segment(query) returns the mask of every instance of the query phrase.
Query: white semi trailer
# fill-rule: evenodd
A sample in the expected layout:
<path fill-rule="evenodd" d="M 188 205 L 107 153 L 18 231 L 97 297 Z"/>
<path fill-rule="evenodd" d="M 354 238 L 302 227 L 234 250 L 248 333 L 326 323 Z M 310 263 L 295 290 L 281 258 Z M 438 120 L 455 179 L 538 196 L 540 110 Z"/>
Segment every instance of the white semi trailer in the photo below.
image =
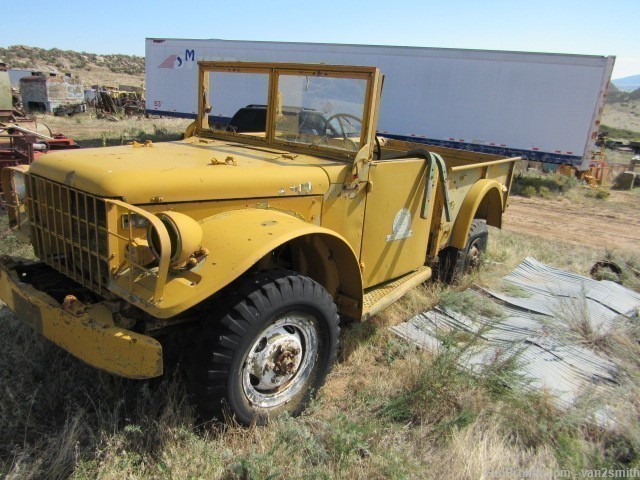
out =
<path fill-rule="evenodd" d="M 378 128 L 382 136 L 506 156 L 520 156 L 526 159 L 558 164 L 569 164 L 586 171 L 591 160 L 615 56 L 601 56 L 409 47 L 276 42 L 148 38 L 146 42 L 146 109 L 148 113 L 195 118 L 198 100 L 192 93 L 197 90 L 197 60 L 227 60 L 277 62 L 298 62 L 378 66 L 385 76 Z M 213 114 L 229 117 L 227 112 L 216 112 L 215 104 Z"/>

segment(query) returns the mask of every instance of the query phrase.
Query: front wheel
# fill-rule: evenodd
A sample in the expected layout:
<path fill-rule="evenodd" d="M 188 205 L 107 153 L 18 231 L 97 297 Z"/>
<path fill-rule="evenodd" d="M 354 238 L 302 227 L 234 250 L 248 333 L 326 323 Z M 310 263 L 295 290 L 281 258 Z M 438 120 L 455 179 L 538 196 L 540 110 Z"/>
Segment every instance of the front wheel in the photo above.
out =
<path fill-rule="evenodd" d="M 225 409 L 241 424 L 264 423 L 271 417 L 286 412 L 293 416 L 302 412 L 312 397 L 323 384 L 336 358 L 339 333 L 339 319 L 336 306 L 327 291 L 313 280 L 289 271 L 269 271 L 259 273 L 240 282 L 231 292 L 226 306 L 219 314 L 220 321 L 205 318 L 204 331 L 192 356 L 189 368 L 192 386 L 200 412 L 207 417 L 219 415 Z"/>

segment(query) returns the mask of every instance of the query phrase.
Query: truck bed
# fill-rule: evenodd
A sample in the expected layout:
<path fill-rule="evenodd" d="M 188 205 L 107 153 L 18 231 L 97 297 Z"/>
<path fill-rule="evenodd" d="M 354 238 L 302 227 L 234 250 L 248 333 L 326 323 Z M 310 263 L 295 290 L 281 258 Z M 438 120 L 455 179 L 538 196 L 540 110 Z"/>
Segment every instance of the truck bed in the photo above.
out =
<path fill-rule="evenodd" d="M 382 159 L 397 157 L 412 150 L 421 149 L 440 155 L 443 159 L 447 170 L 447 179 L 446 183 L 450 202 L 451 216 L 452 222 L 447 221 L 444 216 L 440 218 L 445 230 L 451 229 L 469 192 L 478 181 L 484 179 L 496 180 L 501 185 L 502 193 L 502 205 L 498 206 L 503 213 L 506 208 L 512 181 L 515 164 L 520 157 L 505 158 L 501 156 L 464 150 L 433 146 L 420 143 L 383 138 L 381 140 Z M 450 239 L 440 237 L 440 248 L 444 248 Z M 486 218 L 488 212 L 484 212 L 482 218 Z M 498 214 L 495 218 L 502 218 Z"/>
<path fill-rule="evenodd" d="M 418 149 L 423 149 L 441 155 L 445 160 L 448 168 L 463 166 L 487 162 L 491 162 L 506 159 L 502 156 L 459 149 L 448 148 L 430 145 L 422 143 L 397 140 L 384 137 L 378 137 L 383 139 L 382 144 L 382 159 L 390 158 L 411 150 Z"/>

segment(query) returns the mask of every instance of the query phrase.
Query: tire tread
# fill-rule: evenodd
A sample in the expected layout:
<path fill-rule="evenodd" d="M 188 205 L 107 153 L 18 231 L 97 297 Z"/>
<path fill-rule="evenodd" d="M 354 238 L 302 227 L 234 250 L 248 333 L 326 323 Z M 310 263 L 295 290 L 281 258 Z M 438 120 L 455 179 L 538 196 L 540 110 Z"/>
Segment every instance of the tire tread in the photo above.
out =
<path fill-rule="evenodd" d="M 228 380 L 234 356 L 240 347 L 244 336 L 273 309 L 280 305 L 297 301 L 301 301 L 318 305 L 329 313 L 325 326 L 332 343 L 327 347 L 329 353 L 325 367 L 320 376 L 323 383 L 337 357 L 337 347 L 340 328 L 337 308 L 332 298 L 321 285 L 309 278 L 287 270 L 264 271 L 252 275 L 229 289 L 226 304 L 217 322 L 213 319 L 204 326 L 202 338 L 194 352 L 193 368 L 197 370 L 205 369 L 202 375 L 190 375 L 195 381 L 190 382 L 201 416 L 208 418 L 222 415 L 228 395 Z M 294 414 L 300 413 L 304 404 Z"/>

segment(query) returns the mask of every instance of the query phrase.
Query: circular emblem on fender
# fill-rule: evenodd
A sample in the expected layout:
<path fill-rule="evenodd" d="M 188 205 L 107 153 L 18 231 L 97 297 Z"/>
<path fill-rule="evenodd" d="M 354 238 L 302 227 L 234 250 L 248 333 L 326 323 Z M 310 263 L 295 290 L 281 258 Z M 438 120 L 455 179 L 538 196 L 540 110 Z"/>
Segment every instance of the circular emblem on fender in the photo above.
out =
<path fill-rule="evenodd" d="M 412 235 L 411 226 L 411 213 L 407 208 L 403 208 L 398 211 L 394 218 L 392 226 L 392 234 L 387 235 L 386 241 L 392 241 L 407 238 Z"/>

